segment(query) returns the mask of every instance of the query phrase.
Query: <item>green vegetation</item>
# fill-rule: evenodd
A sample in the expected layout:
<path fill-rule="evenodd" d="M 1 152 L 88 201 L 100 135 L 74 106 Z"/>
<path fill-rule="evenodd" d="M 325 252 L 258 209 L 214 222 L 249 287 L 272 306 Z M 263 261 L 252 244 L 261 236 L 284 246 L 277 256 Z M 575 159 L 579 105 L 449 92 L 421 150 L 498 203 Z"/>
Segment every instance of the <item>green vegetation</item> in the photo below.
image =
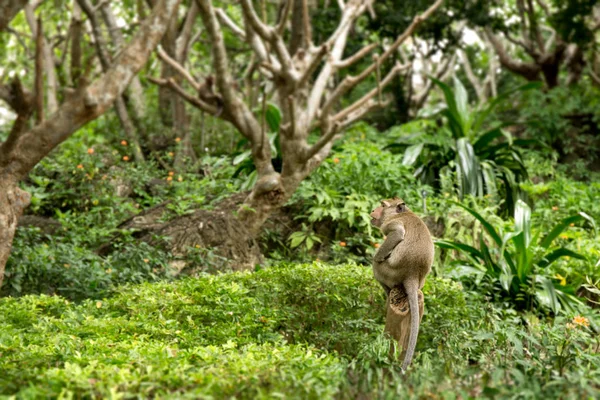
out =
<path fill-rule="evenodd" d="M 151 284 L 123 287 L 118 295 L 106 299 L 75 304 L 58 297 L 28 296 L 17 299 L 5 298 L 0 301 L 1 394 L 16 394 L 20 397 L 105 397 L 118 395 L 168 398 L 219 397 L 261 398 L 265 397 L 318 398 L 368 396 L 389 397 L 424 396 L 451 390 L 458 396 L 496 395 L 504 398 L 528 392 L 531 397 L 549 396 L 558 391 L 566 398 L 592 396 L 598 389 L 600 360 L 595 353 L 600 344 L 582 318 L 571 324 L 564 316 L 550 321 L 530 315 L 525 318 L 487 302 L 480 294 L 464 292 L 461 286 L 446 279 L 431 278 L 425 289 L 427 303 L 416 366 L 406 378 L 399 375 L 399 366 L 387 358 L 388 343 L 380 336 L 384 299 L 369 270 L 356 264 L 333 266 L 317 263 L 305 265 L 284 264 L 254 273 L 239 273 L 180 280 L 174 283 Z"/>
<path fill-rule="evenodd" d="M 0 17 L 0 399 L 222 399 L 595 399 L 600 397 L 600 79 L 600 0 L 565 0 L 492 2 L 477 0 L 378 0 L 368 8 L 365 1 L 225 1 L 220 0 L 111 2 L 95 0 L 28 2 L 9 0 Z M 424 287 L 425 309 L 413 363 L 404 374 L 384 335 L 386 300 L 371 271 L 372 257 L 384 239 L 369 215 L 382 199 L 399 196 L 425 221 L 436 243 L 435 263 Z"/>

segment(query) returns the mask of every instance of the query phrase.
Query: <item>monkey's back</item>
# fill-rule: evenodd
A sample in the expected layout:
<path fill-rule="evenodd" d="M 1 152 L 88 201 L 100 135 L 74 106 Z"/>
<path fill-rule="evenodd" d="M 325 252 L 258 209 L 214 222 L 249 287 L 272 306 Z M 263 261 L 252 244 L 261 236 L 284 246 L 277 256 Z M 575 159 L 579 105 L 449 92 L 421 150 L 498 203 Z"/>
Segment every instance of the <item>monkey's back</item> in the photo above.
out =
<path fill-rule="evenodd" d="M 415 275 L 419 278 L 419 287 L 423 286 L 426 275 L 430 272 L 434 259 L 434 245 L 429 230 L 423 221 L 416 215 L 411 212 L 395 215 L 394 219 L 403 223 L 405 230 L 404 240 L 396 246 L 387 260 L 381 263 L 375 263 L 373 266 L 376 279 L 391 288 L 400 284 L 408 278 L 414 279 Z"/>

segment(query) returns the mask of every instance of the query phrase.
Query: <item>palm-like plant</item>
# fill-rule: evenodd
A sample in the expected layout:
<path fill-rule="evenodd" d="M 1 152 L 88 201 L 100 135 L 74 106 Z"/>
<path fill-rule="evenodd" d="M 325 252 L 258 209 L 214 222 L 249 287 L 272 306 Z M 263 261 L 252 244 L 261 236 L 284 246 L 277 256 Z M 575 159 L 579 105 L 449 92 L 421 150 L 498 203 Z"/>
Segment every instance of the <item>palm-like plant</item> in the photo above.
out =
<path fill-rule="evenodd" d="M 586 260 L 584 256 L 565 247 L 551 248 L 554 241 L 569 225 L 582 220 L 588 220 L 595 230 L 595 222 L 590 216 L 582 212 L 563 219 L 547 234 L 540 239 L 540 234 L 531 231 L 531 211 L 528 205 L 519 199 L 515 205 L 513 231 L 505 234 L 497 230 L 477 212 L 468 207 L 457 203 L 479 221 L 490 240 L 485 240 L 482 233 L 479 239 L 479 248 L 462 243 L 444 240 L 435 241 L 438 247 L 456 250 L 466 256 L 472 265 L 479 269 L 481 275 L 487 276 L 496 284 L 500 286 L 505 296 L 521 308 L 537 305 L 546 306 L 556 313 L 561 307 L 572 308 L 573 303 L 581 303 L 575 295 L 578 287 L 561 282 L 553 281 L 545 272 L 553 262 L 563 257 L 569 257 Z"/>
<path fill-rule="evenodd" d="M 430 79 L 443 90 L 446 106 L 439 113 L 445 117 L 447 123 L 445 127 L 447 140 L 429 140 L 425 137 L 417 137 L 403 138 L 388 147 L 403 150 L 405 155 L 403 164 L 417 166 L 415 174 L 431 185 L 431 179 L 438 179 L 442 169 L 453 162 L 456 173 L 458 190 L 461 199 L 466 195 L 482 196 L 488 194 L 496 196 L 499 192 L 498 181 L 503 183 L 506 205 L 512 212 L 514 203 L 519 197 L 518 183 L 527 178 L 527 172 L 518 147 L 532 144 L 531 140 L 514 140 L 510 134 L 503 129 L 507 124 L 495 123 L 491 129 L 484 129 L 491 112 L 512 93 L 539 87 L 537 82 L 526 84 L 504 93 L 489 101 L 473 109 L 469 109 L 467 91 L 458 79 L 454 78 L 454 89 L 435 78 Z M 414 144 L 415 139 L 420 142 Z"/>

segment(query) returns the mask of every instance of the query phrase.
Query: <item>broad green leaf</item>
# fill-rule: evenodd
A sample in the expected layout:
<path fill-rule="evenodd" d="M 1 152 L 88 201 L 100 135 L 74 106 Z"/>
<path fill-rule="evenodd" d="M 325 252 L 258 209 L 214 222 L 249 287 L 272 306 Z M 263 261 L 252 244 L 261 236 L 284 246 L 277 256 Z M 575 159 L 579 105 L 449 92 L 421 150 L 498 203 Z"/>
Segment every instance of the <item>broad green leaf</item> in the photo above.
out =
<path fill-rule="evenodd" d="M 548 266 L 556 260 L 562 257 L 570 257 L 583 260 L 587 259 L 585 256 L 563 247 L 557 249 L 546 255 L 538 262 L 538 266 L 544 268 Z"/>
<path fill-rule="evenodd" d="M 580 214 L 570 216 L 564 219 L 554 227 L 550 233 L 544 238 L 540 244 L 540 246 L 544 248 L 548 248 L 555 239 L 571 224 L 582 220 L 586 220 L 590 222 L 595 230 L 595 220 L 590 216 L 583 212 L 578 213 Z"/>
<path fill-rule="evenodd" d="M 424 146 L 424 142 L 419 144 L 411 145 L 405 150 L 402 164 L 406 166 L 411 166 L 415 163 L 422 151 Z"/>
<path fill-rule="evenodd" d="M 233 165 L 237 165 L 243 161 L 247 159 L 251 156 L 251 152 L 252 151 L 248 150 L 246 151 L 245 151 L 235 157 L 232 162 Z"/>
<path fill-rule="evenodd" d="M 271 132 L 277 133 L 280 129 L 280 124 L 282 116 L 280 109 L 275 105 L 271 103 L 268 103 L 266 108 L 265 117 L 267 123 Z"/>
<path fill-rule="evenodd" d="M 472 209 L 462 204 L 457 202 L 452 202 L 455 204 L 463 208 L 477 219 L 482 225 L 486 231 L 494 241 L 498 247 L 502 247 L 502 239 L 498 233 L 491 224 L 487 221 L 478 213 Z"/>
<path fill-rule="evenodd" d="M 478 259 L 483 260 L 483 256 L 481 252 L 475 248 L 471 246 L 464 244 L 456 242 L 444 240 L 435 240 L 434 242 L 438 247 L 447 249 L 451 249 L 459 251 L 466 253 L 471 256 Z"/>
<path fill-rule="evenodd" d="M 475 196 L 483 194 L 483 184 L 478 159 L 471 144 L 467 138 L 461 138 L 457 140 L 457 171 L 460 181 L 461 195 L 471 194 Z"/>
<path fill-rule="evenodd" d="M 454 95 L 456 103 L 457 111 L 460 117 L 463 127 L 463 129 L 468 122 L 470 117 L 468 111 L 468 95 L 466 90 L 464 86 L 460 80 L 455 76 L 453 76 L 454 84 Z"/>
<path fill-rule="evenodd" d="M 515 229 L 522 232 L 523 235 L 516 237 L 514 241 L 516 246 L 517 252 L 525 252 L 530 245 L 531 233 L 531 211 L 530 207 L 526 203 L 519 199 L 515 204 L 514 218 L 515 220 Z"/>
<path fill-rule="evenodd" d="M 550 308 L 555 313 L 560 310 L 560 304 L 559 304 L 554 284 L 549 278 L 537 274 L 536 279 L 536 283 L 537 285 L 536 296 L 541 303 L 546 306 Z"/>

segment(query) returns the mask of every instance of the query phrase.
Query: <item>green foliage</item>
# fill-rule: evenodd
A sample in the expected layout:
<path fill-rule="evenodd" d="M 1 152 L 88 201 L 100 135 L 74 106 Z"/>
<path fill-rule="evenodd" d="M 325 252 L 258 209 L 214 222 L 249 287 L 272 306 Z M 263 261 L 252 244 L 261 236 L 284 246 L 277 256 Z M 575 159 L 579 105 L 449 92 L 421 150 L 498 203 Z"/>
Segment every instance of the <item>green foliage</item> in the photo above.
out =
<path fill-rule="evenodd" d="M 409 168 L 402 165 L 400 156 L 381 151 L 377 144 L 366 142 L 359 136 L 356 140 L 349 140 L 338 149 L 309 177 L 301 185 L 290 201 L 290 206 L 299 208 L 297 219 L 308 227 L 312 227 L 319 233 L 326 232 L 326 236 L 320 238 L 325 246 L 330 245 L 329 257 L 337 262 L 347 261 L 350 256 L 361 262 L 370 262 L 368 258 L 374 251 L 373 245 L 379 233 L 370 226 L 370 212 L 382 199 L 396 196 L 401 197 L 418 213 L 421 204 L 419 186 L 413 177 Z M 346 246 L 339 246 L 339 242 L 344 242 Z M 298 232 L 295 237 L 300 237 Z"/>
<path fill-rule="evenodd" d="M 388 147 L 394 151 L 404 151 L 403 165 L 415 166 L 416 170 L 415 174 L 423 181 L 435 185 L 445 169 L 453 167 L 456 173 L 458 192 L 461 198 L 467 195 L 482 196 L 486 194 L 498 196 L 500 189 L 496 181 L 502 181 L 503 197 L 508 209 L 512 209 L 514 202 L 519 196 L 519 183 L 527 178 L 527 171 L 523 163 L 519 147 L 530 142 L 523 140 L 514 140 L 499 121 L 488 123 L 488 119 L 495 107 L 512 94 L 539 87 L 539 83 L 530 83 L 504 93 L 473 110 L 469 110 L 467 93 L 461 82 L 455 78 L 454 90 L 439 80 L 431 78 L 435 84 L 441 88 L 445 97 L 446 107 L 439 112 L 447 120 L 447 125 L 442 132 L 436 132 L 432 135 L 426 133 L 404 136 Z M 491 127 L 483 129 L 487 122 Z"/>
<path fill-rule="evenodd" d="M 526 133 L 528 137 L 536 138 L 553 147 L 561 158 L 575 159 L 582 158 L 588 164 L 598 159 L 600 144 L 597 133 L 600 128 L 600 98 L 598 89 L 592 85 L 582 85 L 560 86 L 547 91 L 530 91 L 524 94 L 519 100 L 519 113 L 524 120 L 528 121 Z M 570 174 L 586 179 L 588 168 L 585 168 L 586 172 L 582 174 Z"/>
<path fill-rule="evenodd" d="M 432 393 L 477 398 L 492 394 L 505 398 L 530 393 L 533 398 L 587 398 L 598 390 L 599 359 L 594 353 L 598 315 L 592 313 L 569 320 L 543 321 L 530 316 L 527 325 L 513 311 L 502 311 L 476 293 L 465 293 L 459 284 L 445 279 L 430 278 L 425 287 L 426 309 L 414 365 L 407 376 L 400 376 L 399 363 L 388 358 L 389 343 L 382 337 L 384 298 L 369 269 L 354 265 L 329 266 L 318 263 L 310 265 L 282 265 L 252 273 L 238 273 L 124 287 L 112 298 L 73 304 L 59 297 L 33 296 L 0 299 L 0 370 L 0 395 L 23 397 L 134 397 L 185 398 L 223 397 L 250 398 L 391 398 L 426 397 Z"/>
<path fill-rule="evenodd" d="M 475 273 L 486 278 L 494 284 L 494 292 L 497 286 L 502 289 L 502 295 L 518 308 L 536 309 L 538 305 L 547 307 L 556 313 L 561 309 L 561 305 L 569 309 L 582 302 L 574 296 L 578 287 L 561 282 L 553 281 L 544 271 L 554 262 L 563 257 L 567 257 L 587 260 L 584 256 L 565 247 L 551 248 L 554 241 L 572 223 L 588 220 L 595 227 L 595 222 L 591 217 L 582 212 L 564 219 L 548 233 L 540 238 L 540 232 L 532 230 L 531 211 L 527 204 L 519 200 L 515 207 L 513 232 L 504 233 L 496 230 L 492 224 L 470 207 L 461 206 L 480 222 L 491 240 L 487 241 L 480 234 L 478 248 L 462 243 L 444 240 L 435 241 L 439 247 L 458 251 L 465 255 L 471 264 L 478 268 Z M 494 296 L 495 292 L 489 293 Z"/>
<path fill-rule="evenodd" d="M 168 264 L 172 256 L 158 248 L 144 243 L 136 243 L 132 240 L 116 244 L 115 252 L 105 258 L 88 249 L 68 241 L 44 237 L 34 228 L 18 230 L 14 248 L 6 268 L 5 281 L 1 291 L 2 295 L 21 295 L 31 293 L 59 294 L 69 299 L 78 300 L 89 298 L 100 298 L 109 294 L 121 283 L 138 283 L 172 278 L 172 272 Z"/>

